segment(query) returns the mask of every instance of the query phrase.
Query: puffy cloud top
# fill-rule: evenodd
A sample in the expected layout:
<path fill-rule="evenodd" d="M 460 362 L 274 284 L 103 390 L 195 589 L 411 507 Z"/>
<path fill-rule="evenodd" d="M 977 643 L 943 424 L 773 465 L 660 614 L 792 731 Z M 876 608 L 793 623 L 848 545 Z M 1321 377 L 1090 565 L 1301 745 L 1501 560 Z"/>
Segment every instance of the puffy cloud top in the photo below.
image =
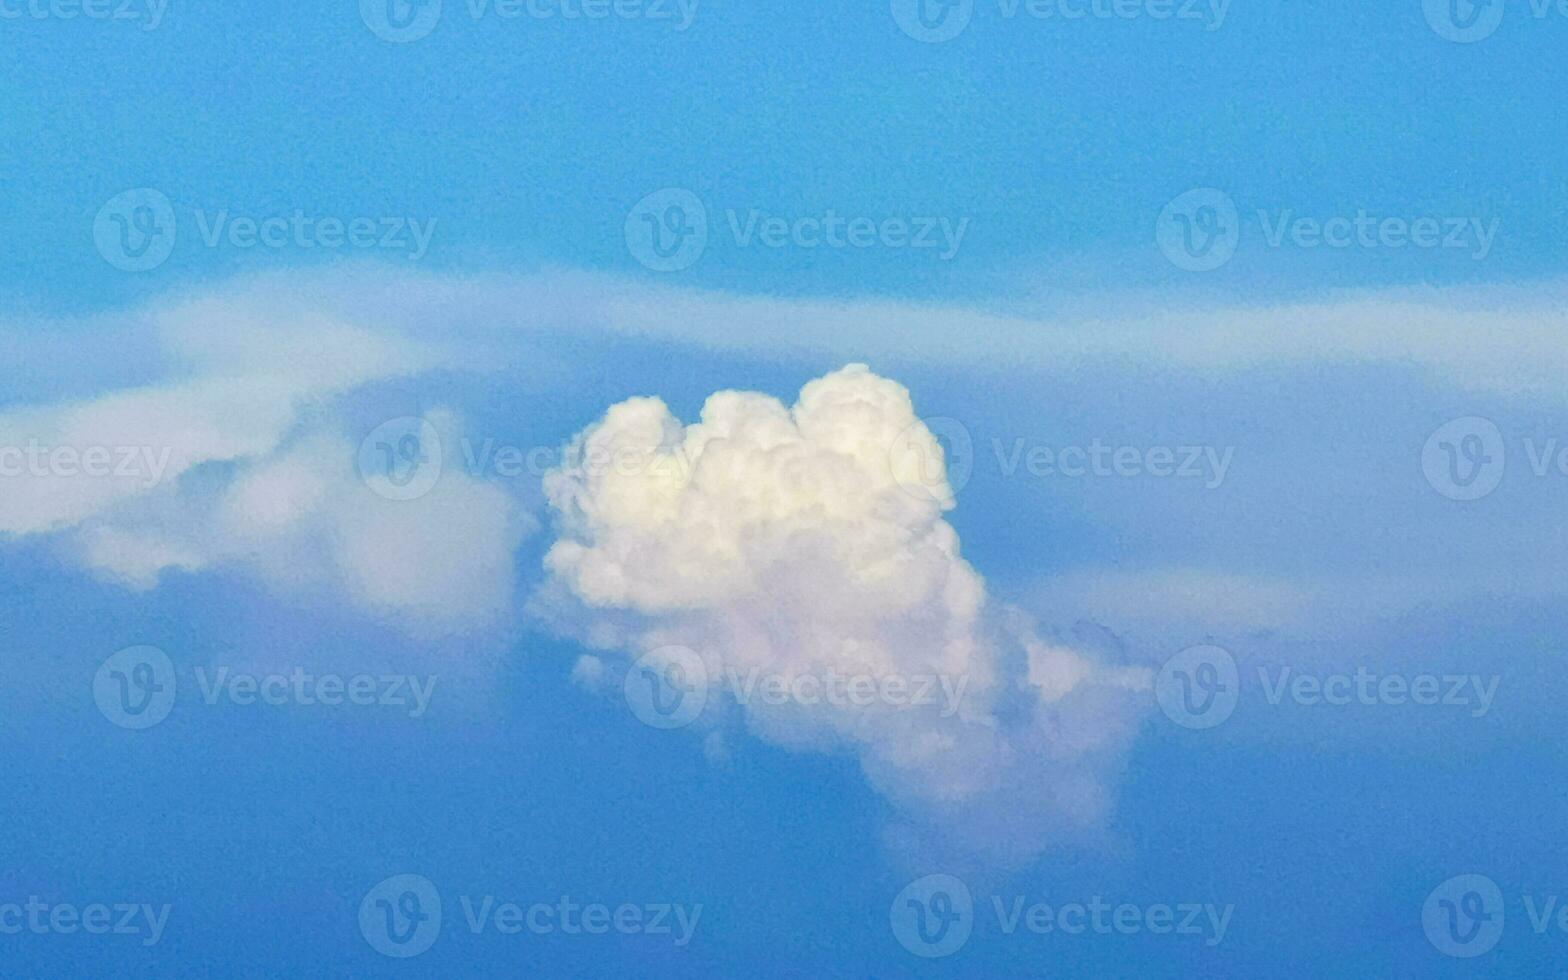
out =
<path fill-rule="evenodd" d="M 853 363 L 805 385 L 793 407 L 755 392 L 723 391 L 708 397 L 697 423 L 684 426 L 658 398 L 633 398 L 615 405 L 574 440 L 544 485 L 560 531 L 545 564 L 570 599 L 556 610 L 593 645 L 652 656 L 674 644 L 699 656 L 711 694 L 702 721 L 715 727 L 738 708 L 750 729 L 777 743 L 804 748 L 853 748 L 880 789 L 919 806 L 972 806 L 1003 792 L 1038 755 L 1046 715 L 1079 712 L 1075 732 L 1103 719 L 1108 737 L 1074 742 L 1094 748 L 1124 738 L 1129 726 L 1092 688 L 1119 704 L 1148 681 L 1142 672 L 1103 668 L 1088 656 L 1029 640 L 1018 651 L 1026 721 L 1002 721 L 1004 643 L 987 624 L 985 584 L 960 554 L 959 538 L 942 514 L 955 504 L 939 444 L 916 413 L 906 388 Z M 810 696 L 831 676 L 931 685 L 929 704 L 876 696 L 856 704 Z M 746 681 L 775 678 L 788 697 L 760 700 Z"/>

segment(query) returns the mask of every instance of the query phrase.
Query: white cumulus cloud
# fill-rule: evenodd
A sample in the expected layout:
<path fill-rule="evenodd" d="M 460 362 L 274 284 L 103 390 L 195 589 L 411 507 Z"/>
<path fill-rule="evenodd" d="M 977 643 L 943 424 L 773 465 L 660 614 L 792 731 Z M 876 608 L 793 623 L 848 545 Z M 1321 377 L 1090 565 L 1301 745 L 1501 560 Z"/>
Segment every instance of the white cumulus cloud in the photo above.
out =
<path fill-rule="evenodd" d="M 576 438 L 544 485 L 560 534 L 544 559 L 553 579 L 539 603 L 589 644 L 634 658 L 678 644 L 699 656 L 709 696 L 698 726 L 717 731 L 738 720 L 767 741 L 799 749 L 855 752 L 876 787 L 917 811 L 973 819 L 1011 795 L 1068 821 L 1090 821 L 1102 814 L 1105 794 L 1096 789 L 1097 752 L 1126 741 L 1147 672 L 1101 665 L 1092 655 L 1040 643 L 1027 630 L 1004 629 L 988 607 L 984 581 L 961 555 L 958 535 L 942 515 L 956 503 L 940 467 L 943 453 L 902 386 L 857 363 L 807 383 L 792 407 L 764 394 L 726 390 L 708 397 L 698 422 L 684 426 L 658 398 L 634 398 L 615 405 Z M 922 485 L 910 460 L 938 464 Z"/>

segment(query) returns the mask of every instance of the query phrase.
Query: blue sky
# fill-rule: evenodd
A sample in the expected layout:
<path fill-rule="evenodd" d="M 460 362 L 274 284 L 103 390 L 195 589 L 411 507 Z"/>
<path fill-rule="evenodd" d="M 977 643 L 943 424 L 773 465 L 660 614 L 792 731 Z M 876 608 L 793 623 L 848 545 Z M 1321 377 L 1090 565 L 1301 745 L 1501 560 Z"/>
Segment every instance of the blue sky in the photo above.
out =
<path fill-rule="evenodd" d="M 330 3 L 303 10 L 136 0 L 108 20 L 43 0 L 0 0 L 0 235 L 0 621 L 12 669 L 0 701 L 9 790 L 0 794 L 0 957 L 8 974 L 861 976 L 1550 975 L 1568 951 L 1562 797 L 1568 466 L 1560 65 L 1568 14 L 1524 0 L 1295 5 L 974 1 L 948 7 L 628 4 Z M 797 685 L 850 675 L 881 685 L 871 705 L 821 703 Z M 896 704 L 887 679 L 963 683 L 952 703 Z M 599 933 L 571 930 L 562 900 L 622 917 Z M 747 675 L 797 684 L 779 704 L 735 692 Z M 920 40 L 919 15 L 952 38 Z"/>

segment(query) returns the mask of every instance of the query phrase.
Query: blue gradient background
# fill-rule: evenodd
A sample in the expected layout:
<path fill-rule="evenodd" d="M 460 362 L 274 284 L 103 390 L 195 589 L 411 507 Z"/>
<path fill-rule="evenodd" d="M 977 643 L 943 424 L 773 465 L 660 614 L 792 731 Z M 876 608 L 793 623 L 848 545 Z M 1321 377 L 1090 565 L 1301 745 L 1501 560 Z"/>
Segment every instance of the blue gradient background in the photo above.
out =
<path fill-rule="evenodd" d="M 1073 568 L 1221 564 L 1237 574 L 1325 581 L 1416 568 L 1472 585 L 1458 599 L 1388 596 L 1401 611 L 1369 625 L 1326 617 L 1290 631 L 1229 624 L 1124 642 L 1140 662 L 1210 639 L 1252 658 L 1500 674 L 1499 704 L 1483 719 L 1436 711 L 1245 707 L 1216 733 L 1146 723 L 1117 779 L 1120 799 L 1103 840 L 970 880 L 977 898 L 1235 903 L 1229 934 L 1217 949 L 1191 937 L 1002 936 L 988 913 L 961 954 L 930 963 L 907 955 L 888 928 L 888 903 L 914 874 L 880 847 L 889 810 L 848 757 L 798 756 L 752 740 L 716 769 L 695 737 L 648 731 L 618 703 L 579 692 L 566 679 L 577 648 L 520 622 L 508 633 L 419 640 L 326 602 L 301 607 L 239 576 L 173 574 L 147 595 L 100 584 L 34 542 L 0 541 L 0 634 L 9 670 L 0 690 L 0 898 L 172 903 L 163 943 L 146 950 L 120 937 L 0 936 L 0 973 L 15 976 L 1126 976 L 1554 976 L 1568 957 L 1568 934 L 1533 935 L 1517 896 L 1568 893 L 1564 741 L 1568 600 L 1510 591 L 1508 576 L 1563 568 L 1565 484 L 1515 469 L 1490 505 L 1458 509 L 1423 486 L 1416 458 L 1428 432 L 1455 414 L 1486 414 L 1510 432 L 1568 435 L 1568 407 L 1453 395 L 1414 367 L 1280 368 L 1221 384 L 1179 373 L 1134 383 L 1109 371 L 948 365 L 911 353 L 877 368 L 907 384 L 923 414 L 962 417 L 981 440 L 1219 439 L 1252 461 L 1213 495 L 1147 480 L 1111 491 L 977 473 L 951 520 L 994 594 L 1027 604 L 1038 580 Z M 898 250 L 741 249 L 718 239 L 679 284 L 780 296 L 879 297 L 1010 306 L 1289 301 L 1351 288 L 1549 283 L 1568 265 L 1568 111 L 1560 86 L 1568 19 L 1511 2 L 1499 32 L 1474 46 L 1439 39 L 1414 3 L 1233 4 L 1219 31 L 1180 21 L 1006 21 L 983 2 L 962 37 L 933 46 L 903 36 L 882 4 L 705 3 L 684 33 L 667 23 L 472 19 L 452 0 L 431 36 L 404 46 L 379 41 L 344 0 L 295 8 L 175 1 L 159 29 L 82 20 L 0 19 L 0 301 L 18 350 L 53 352 L 0 367 L 0 407 L 74 396 L 158 376 L 157 354 L 91 342 L 93 317 L 248 272 L 366 256 L 201 246 L 189 210 L 437 219 L 423 273 L 576 267 L 646 278 L 621 236 L 628 208 L 658 187 L 689 187 L 711 210 L 969 217 L 968 237 L 952 262 Z M 519 445 L 557 445 L 621 397 L 657 391 L 685 419 L 718 387 L 756 388 L 785 398 L 838 363 L 806 352 L 764 358 L 668 345 L 580 341 L 580 375 L 519 362 L 493 376 L 431 378 L 419 397 L 462 406 L 470 428 Z M 426 719 L 205 706 L 187 690 L 167 723 L 141 734 L 111 728 L 92 704 L 89 679 L 106 654 L 137 642 L 161 646 L 182 672 L 246 649 L 305 663 L 329 647 L 347 670 L 436 661 L 441 684 Z M 1232 263 L 1202 278 L 1175 269 L 1153 245 L 1153 220 L 1167 200 L 1195 185 L 1225 188 L 1243 210 L 1498 217 L 1499 241 L 1486 263 L 1443 252 L 1267 249 L 1253 226 Z M 702 922 L 689 948 L 629 937 L 468 935 L 459 925 L 458 893 L 509 899 L 702 903 Z M 381 958 L 358 935 L 355 913 L 368 886 L 404 871 L 428 875 L 447 895 L 447 929 L 431 952 L 407 962 Z M 1420 905 L 1438 881 L 1473 870 L 1503 882 L 1511 924 L 1495 952 L 1471 962 L 1441 958 L 1421 933 Z M 151 274 L 120 273 L 93 250 L 92 217 L 117 192 L 146 185 L 168 194 L 183 221 L 174 255 Z M 546 534 L 519 550 L 520 602 L 538 582 Z"/>

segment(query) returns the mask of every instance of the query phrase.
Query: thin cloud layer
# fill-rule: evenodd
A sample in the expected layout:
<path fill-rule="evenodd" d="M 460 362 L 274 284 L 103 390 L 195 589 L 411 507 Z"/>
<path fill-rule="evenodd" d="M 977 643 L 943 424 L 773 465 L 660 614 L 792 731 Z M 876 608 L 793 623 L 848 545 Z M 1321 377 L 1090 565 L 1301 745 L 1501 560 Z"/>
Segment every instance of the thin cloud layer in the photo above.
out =
<path fill-rule="evenodd" d="M 417 500 L 378 498 L 356 472 L 356 444 L 332 409 L 337 398 L 368 385 L 416 375 L 443 363 L 431 348 L 409 337 L 358 325 L 343 315 L 303 309 L 294 295 L 245 290 L 209 295 L 154 309 L 145 318 L 160 344 L 166 380 L 80 399 L 14 408 L 0 414 L 0 538 L 51 535 L 73 559 L 102 577 L 133 589 L 152 589 L 165 573 L 231 568 L 250 571 L 273 588 L 298 595 L 329 589 L 366 611 L 403 618 L 469 625 L 491 621 L 508 608 L 514 587 L 513 550 L 532 524 L 504 491 L 454 470 Z M 434 419 L 450 429 L 456 422 L 440 414 Z"/>
<path fill-rule="evenodd" d="M 418 499 L 389 501 L 373 497 L 354 469 L 354 444 L 337 432 L 311 432 L 282 450 L 249 463 L 215 494 L 196 488 L 97 520 L 78 534 L 82 559 L 97 572 L 133 588 L 149 588 L 169 569 L 191 572 L 222 567 L 246 568 L 279 592 L 300 597 L 326 588 L 373 614 L 463 626 L 493 623 L 509 606 L 515 581 L 513 551 L 533 524 L 504 491 L 456 472 L 446 474 Z"/>

